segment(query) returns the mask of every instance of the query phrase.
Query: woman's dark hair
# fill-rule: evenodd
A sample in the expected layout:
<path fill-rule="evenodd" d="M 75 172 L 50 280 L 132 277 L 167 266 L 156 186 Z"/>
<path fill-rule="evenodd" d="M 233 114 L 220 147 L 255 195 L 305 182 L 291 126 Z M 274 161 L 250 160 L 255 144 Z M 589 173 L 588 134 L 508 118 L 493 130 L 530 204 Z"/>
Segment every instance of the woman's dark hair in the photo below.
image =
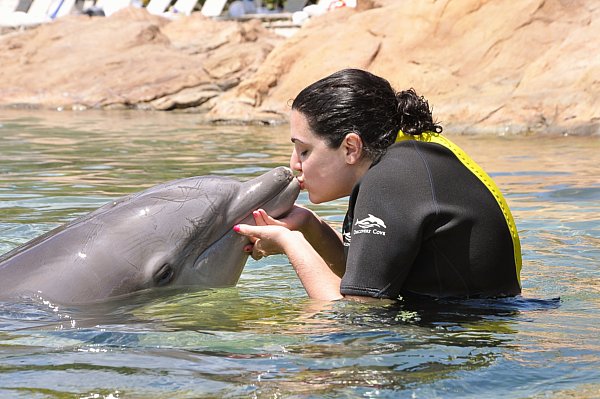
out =
<path fill-rule="evenodd" d="M 301 91 L 292 103 L 292 109 L 302 113 L 307 119 L 310 128 L 314 134 L 325 139 L 331 148 L 338 148 L 347 134 L 353 132 L 358 134 L 362 139 L 366 155 L 375 160 L 384 153 L 387 147 L 394 143 L 399 130 L 411 135 L 418 135 L 428 131 L 442 133 L 442 127 L 433 121 L 428 102 L 423 97 L 419 97 L 413 89 L 402 91 L 396 93 L 387 80 L 363 70 L 355 69 L 344 69 L 313 83 Z"/>

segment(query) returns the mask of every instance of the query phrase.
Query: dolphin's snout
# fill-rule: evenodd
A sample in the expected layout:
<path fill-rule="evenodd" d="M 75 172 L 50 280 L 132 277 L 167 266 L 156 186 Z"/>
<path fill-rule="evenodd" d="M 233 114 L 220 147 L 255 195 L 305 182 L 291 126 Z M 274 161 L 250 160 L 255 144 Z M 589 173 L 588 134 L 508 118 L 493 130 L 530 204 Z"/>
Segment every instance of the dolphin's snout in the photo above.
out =
<path fill-rule="evenodd" d="M 243 204 L 239 209 L 245 209 L 243 218 L 236 220 L 236 223 L 244 222 L 248 224 L 252 222 L 251 212 L 262 207 L 272 216 L 277 217 L 289 211 L 293 205 L 300 191 L 300 186 L 291 169 L 285 166 L 281 166 L 273 169 L 264 174 L 244 183 L 245 188 L 241 190 L 236 200 Z"/>
<path fill-rule="evenodd" d="M 274 168 L 272 172 L 276 178 L 280 181 L 290 182 L 294 177 L 292 170 L 290 168 L 283 166 L 279 166 L 281 167 Z"/>

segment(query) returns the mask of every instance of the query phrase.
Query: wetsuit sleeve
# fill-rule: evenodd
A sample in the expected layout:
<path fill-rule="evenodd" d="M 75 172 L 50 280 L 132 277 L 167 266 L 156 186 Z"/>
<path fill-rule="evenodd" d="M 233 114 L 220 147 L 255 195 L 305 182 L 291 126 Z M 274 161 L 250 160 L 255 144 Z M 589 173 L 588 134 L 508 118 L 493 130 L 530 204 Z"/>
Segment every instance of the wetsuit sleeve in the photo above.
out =
<path fill-rule="evenodd" d="M 410 173 L 401 169 L 396 169 L 393 174 L 382 171 L 378 172 L 370 170 L 361 183 L 360 188 L 355 200 L 346 268 L 341 285 L 341 294 L 387 298 L 396 298 L 409 273 L 420 248 L 426 216 L 429 212 L 427 204 L 431 204 L 431 192 L 428 176 L 416 176 L 414 171 Z"/>

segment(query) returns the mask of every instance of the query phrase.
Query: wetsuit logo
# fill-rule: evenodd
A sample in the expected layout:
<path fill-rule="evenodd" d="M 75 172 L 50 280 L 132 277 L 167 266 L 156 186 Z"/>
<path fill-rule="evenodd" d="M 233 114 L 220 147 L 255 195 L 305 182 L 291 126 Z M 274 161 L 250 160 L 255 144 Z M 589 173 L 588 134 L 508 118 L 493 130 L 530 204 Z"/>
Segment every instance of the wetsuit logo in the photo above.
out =
<path fill-rule="evenodd" d="M 382 230 L 386 229 L 386 226 L 383 220 L 371 214 L 368 214 L 368 217 L 361 220 L 357 220 L 355 223 L 356 229 L 353 230 L 352 234 L 371 234 L 385 236 L 386 232 Z"/>
<path fill-rule="evenodd" d="M 379 218 L 376 217 L 371 214 L 368 214 L 368 217 L 364 219 L 356 221 L 356 225 L 360 227 L 360 228 L 367 229 L 375 227 L 384 228 L 386 228 L 384 221 Z"/>

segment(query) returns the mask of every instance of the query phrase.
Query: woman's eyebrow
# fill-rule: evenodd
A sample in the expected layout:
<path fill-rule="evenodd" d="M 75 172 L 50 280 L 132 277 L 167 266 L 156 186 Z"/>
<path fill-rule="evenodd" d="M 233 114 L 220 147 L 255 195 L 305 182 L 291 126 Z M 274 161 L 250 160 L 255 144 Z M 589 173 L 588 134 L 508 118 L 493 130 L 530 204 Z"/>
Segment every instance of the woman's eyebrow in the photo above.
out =
<path fill-rule="evenodd" d="M 295 144 L 295 143 L 299 142 L 297 143 L 306 144 L 303 141 L 297 138 L 292 137 L 291 140 L 291 142 Z"/>

